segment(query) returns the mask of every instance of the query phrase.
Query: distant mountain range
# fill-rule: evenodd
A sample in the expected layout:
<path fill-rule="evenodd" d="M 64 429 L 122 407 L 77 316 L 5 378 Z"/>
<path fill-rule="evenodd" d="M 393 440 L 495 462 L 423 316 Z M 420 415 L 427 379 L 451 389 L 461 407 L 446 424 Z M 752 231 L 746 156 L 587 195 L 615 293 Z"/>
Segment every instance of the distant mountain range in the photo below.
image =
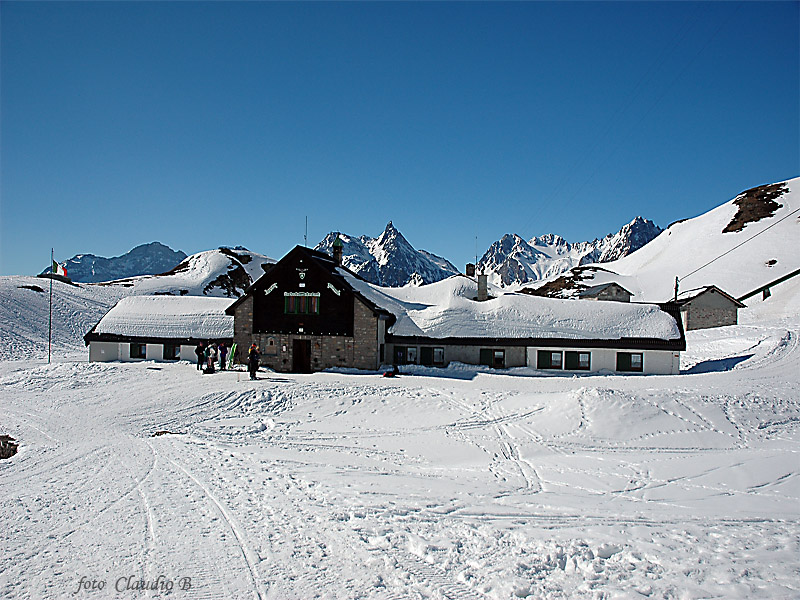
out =
<path fill-rule="evenodd" d="M 508 234 L 490 246 L 478 263 L 478 269 L 489 276 L 490 282 L 501 287 L 517 286 L 556 276 L 576 266 L 594 263 L 603 263 L 616 260 L 637 250 L 658 236 L 663 230 L 651 221 L 638 216 L 634 220 L 624 226 L 617 232 L 590 242 L 570 243 L 554 233 L 526 240 L 515 234 Z"/>
<path fill-rule="evenodd" d="M 590 242 L 569 243 L 558 235 L 549 234 L 526 241 L 517 234 L 508 234 L 491 245 L 478 264 L 478 268 L 488 275 L 491 283 L 500 287 L 518 287 L 524 284 L 556 276 L 577 265 L 615 260 L 637 250 L 656 237 L 663 230 L 648 219 L 637 217 L 618 232 Z M 315 248 L 332 255 L 332 246 L 337 236 L 343 241 L 343 264 L 371 283 L 389 287 L 436 282 L 457 273 L 459 269 L 446 259 L 426 251 L 415 249 L 389 221 L 384 232 L 377 238 L 330 232 Z"/>
<path fill-rule="evenodd" d="M 109 258 L 88 254 L 78 254 L 64 263 L 69 277 L 73 282 L 90 283 L 102 282 L 142 275 L 154 275 L 168 271 L 176 266 L 188 256 L 182 251 L 175 251 L 165 245 L 158 242 L 152 242 L 147 244 L 143 244 L 120 256 Z M 48 266 L 42 273 L 50 273 L 52 267 Z"/>

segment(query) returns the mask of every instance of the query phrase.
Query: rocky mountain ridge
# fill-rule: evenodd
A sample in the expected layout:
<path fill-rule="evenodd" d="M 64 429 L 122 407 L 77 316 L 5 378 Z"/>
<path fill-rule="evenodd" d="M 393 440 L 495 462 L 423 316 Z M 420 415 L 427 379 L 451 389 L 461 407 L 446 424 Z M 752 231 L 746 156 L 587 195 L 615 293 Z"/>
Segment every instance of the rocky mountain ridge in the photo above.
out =
<path fill-rule="evenodd" d="M 409 284 L 420 285 L 439 281 L 459 272 L 455 266 L 444 258 L 423 250 L 416 250 L 390 221 L 383 232 L 376 239 L 364 235 L 357 237 L 338 232 L 330 232 L 314 249 L 333 255 L 333 243 L 338 236 L 343 243 L 343 264 L 368 282 L 387 287 L 397 287 Z"/>
<path fill-rule="evenodd" d="M 103 282 L 143 275 L 156 275 L 171 270 L 188 256 L 183 252 L 174 250 L 158 241 L 137 246 L 131 250 L 119 256 L 110 258 L 89 254 L 78 254 L 62 263 L 66 266 L 68 276 L 73 282 L 88 283 L 94 283 Z M 52 267 L 48 266 L 41 273 L 50 273 Z"/>
<path fill-rule="evenodd" d="M 638 216 L 618 231 L 603 238 L 585 242 L 571 243 L 553 233 L 531 238 L 527 241 L 517 234 L 507 234 L 491 245 L 478 263 L 478 269 L 487 274 L 491 282 L 501 287 L 517 286 L 557 276 L 576 266 L 613 261 L 632 253 L 657 237 L 663 230 L 650 220 Z"/>

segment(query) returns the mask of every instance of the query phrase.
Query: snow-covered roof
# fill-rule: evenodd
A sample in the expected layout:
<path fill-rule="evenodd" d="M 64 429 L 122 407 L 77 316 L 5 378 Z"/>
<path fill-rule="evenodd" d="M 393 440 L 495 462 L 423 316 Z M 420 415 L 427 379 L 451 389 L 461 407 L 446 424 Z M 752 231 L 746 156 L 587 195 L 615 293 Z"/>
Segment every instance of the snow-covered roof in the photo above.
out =
<path fill-rule="evenodd" d="M 713 285 L 710 285 L 684 291 L 679 293 L 677 297 L 678 303 L 682 305 L 687 303 L 696 298 L 710 291 L 718 293 L 739 307 L 743 307 L 746 306 L 723 290 Z"/>
<path fill-rule="evenodd" d="M 433 338 L 537 338 L 594 339 L 648 338 L 666 340 L 677 340 L 681 338 L 679 326 L 674 318 L 654 304 L 634 304 L 615 302 L 601 303 L 547 298 L 518 293 L 500 294 L 488 301 L 476 302 L 477 284 L 469 277 L 455 276 L 430 285 L 386 288 L 367 283 L 343 269 L 337 269 L 338 273 L 358 292 L 376 305 L 389 311 L 398 318 L 388 332 L 400 336 L 421 336 Z"/>
<path fill-rule="evenodd" d="M 156 296 L 132 296 L 121 299 L 99 322 L 93 329 L 92 333 L 144 338 L 207 339 L 232 338 L 234 327 L 233 317 L 225 314 L 225 310 L 231 303 L 232 299 L 194 296 L 178 296 L 158 295 Z"/>

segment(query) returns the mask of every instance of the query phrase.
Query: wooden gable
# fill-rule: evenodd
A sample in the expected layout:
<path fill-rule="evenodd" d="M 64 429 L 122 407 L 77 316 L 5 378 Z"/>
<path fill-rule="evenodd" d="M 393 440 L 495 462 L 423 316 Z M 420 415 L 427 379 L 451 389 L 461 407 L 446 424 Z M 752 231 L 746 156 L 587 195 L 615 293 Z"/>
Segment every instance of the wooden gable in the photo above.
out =
<path fill-rule="evenodd" d="M 298 246 L 277 263 L 268 273 L 261 277 L 248 294 L 253 296 L 253 333 L 299 333 L 311 335 L 332 335 L 353 336 L 354 295 L 350 287 L 344 284 L 343 279 L 334 274 L 335 263 L 328 258 L 320 260 L 313 251 Z"/>

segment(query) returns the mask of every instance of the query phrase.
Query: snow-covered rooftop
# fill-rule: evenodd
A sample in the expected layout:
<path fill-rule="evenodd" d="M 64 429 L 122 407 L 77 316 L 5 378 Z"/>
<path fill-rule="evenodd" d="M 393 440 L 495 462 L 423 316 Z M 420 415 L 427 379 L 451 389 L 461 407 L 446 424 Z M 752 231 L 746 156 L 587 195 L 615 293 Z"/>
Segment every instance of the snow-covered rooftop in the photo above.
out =
<path fill-rule="evenodd" d="M 422 286 L 407 286 L 400 288 L 383 288 L 363 281 L 342 269 L 337 271 L 355 289 L 370 301 L 394 314 L 398 319 L 389 331 L 395 335 L 446 338 L 450 337 L 603 339 L 619 339 L 625 337 L 636 337 L 669 340 L 680 339 L 680 330 L 674 318 L 655 305 L 614 302 L 588 302 L 547 298 L 516 293 L 502 294 L 494 287 L 489 293 L 497 296 L 483 302 L 476 302 L 477 285 L 472 279 L 462 276 L 454 276 L 439 282 Z"/>
<path fill-rule="evenodd" d="M 186 338 L 203 339 L 232 338 L 234 328 L 233 316 L 225 315 L 225 309 L 232 303 L 232 299 L 192 296 L 159 296 L 134 296 L 123 298 L 101 319 L 94 329 L 94 333 L 139 337 L 186 339 Z"/>

